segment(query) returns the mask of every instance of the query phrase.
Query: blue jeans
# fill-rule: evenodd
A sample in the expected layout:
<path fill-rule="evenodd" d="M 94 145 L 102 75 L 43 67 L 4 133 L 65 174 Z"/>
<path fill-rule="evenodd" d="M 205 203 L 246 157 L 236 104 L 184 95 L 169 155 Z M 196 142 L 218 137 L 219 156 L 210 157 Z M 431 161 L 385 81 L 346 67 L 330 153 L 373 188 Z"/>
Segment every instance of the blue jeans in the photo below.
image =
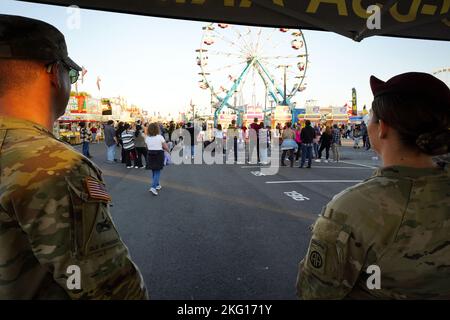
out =
<path fill-rule="evenodd" d="M 307 157 L 308 159 L 308 166 L 311 166 L 312 158 L 313 146 L 310 145 L 308 146 L 304 144 L 302 144 L 302 149 L 301 162 L 300 167 L 304 166 L 306 159 Z"/>
<path fill-rule="evenodd" d="M 151 187 L 154 188 L 155 188 L 160 185 L 160 181 L 159 183 L 160 178 L 161 170 L 152 170 L 152 179 L 153 179 Z"/>
<path fill-rule="evenodd" d="M 89 142 L 83 142 L 82 145 L 82 152 L 84 156 L 88 157 L 90 156 L 89 151 Z"/>
<path fill-rule="evenodd" d="M 116 145 L 114 144 L 111 146 L 107 146 L 107 161 L 113 162 L 115 157 L 115 153 Z"/>
<path fill-rule="evenodd" d="M 314 154 L 315 158 L 319 158 L 319 145 L 318 143 L 314 143 L 313 146 L 314 150 Z"/>

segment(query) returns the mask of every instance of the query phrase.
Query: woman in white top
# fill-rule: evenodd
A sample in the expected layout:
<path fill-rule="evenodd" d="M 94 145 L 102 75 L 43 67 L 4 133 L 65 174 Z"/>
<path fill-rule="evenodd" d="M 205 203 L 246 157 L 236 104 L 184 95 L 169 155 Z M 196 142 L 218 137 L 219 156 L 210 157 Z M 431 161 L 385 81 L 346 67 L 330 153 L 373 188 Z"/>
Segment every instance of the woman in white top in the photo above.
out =
<path fill-rule="evenodd" d="M 150 190 L 154 195 L 158 195 L 158 191 L 162 188 L 159 181 L 160 179 L 160 175 L 164 165 L 164 150 L 170 152 L 165 140 L 161 135 L 158 123 L 151 123 L 147 129 L 147 136 L 145 137 L 145 141 L 148 151 L 148 165 L 152 172 L 152 184 Z"/>
<path fill-rule="evenodd" d="M 224 136 L 221 124 L 218 124 L 216 129 L 214 131 L 215 152 L 217 152 L 221 154 L 223 154 L 223 140 Z"/>

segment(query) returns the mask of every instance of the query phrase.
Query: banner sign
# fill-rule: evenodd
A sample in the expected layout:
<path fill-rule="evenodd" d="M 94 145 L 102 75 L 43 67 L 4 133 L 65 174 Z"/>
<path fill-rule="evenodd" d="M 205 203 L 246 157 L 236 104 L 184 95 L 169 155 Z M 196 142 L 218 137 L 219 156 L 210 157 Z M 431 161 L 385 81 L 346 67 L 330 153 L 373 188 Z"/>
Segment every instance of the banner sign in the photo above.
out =
<path fill-rule="evenodd" d="M 450 6 L 448 0 L 439 0 L 435 1 L 425 0 L 305 0 L 203 0 L 101 0 L 23 0 L 21 1 L 60 5 L 66 7 L 74 5 L 87 9 L 93 9 L 150 16 L 216 22 L 283 28 L 299 28 L 315 30 L 327 30 L 340 34 L 358 41 L 374 35 L 385 35 L 412 38 L 443 40 L 450 40 Z"/>
<path fill-rule="evenodd" d="M 354 88 L 352 88 L 352 115 L 357 115 L 357 102 L 356 89 Z"/>

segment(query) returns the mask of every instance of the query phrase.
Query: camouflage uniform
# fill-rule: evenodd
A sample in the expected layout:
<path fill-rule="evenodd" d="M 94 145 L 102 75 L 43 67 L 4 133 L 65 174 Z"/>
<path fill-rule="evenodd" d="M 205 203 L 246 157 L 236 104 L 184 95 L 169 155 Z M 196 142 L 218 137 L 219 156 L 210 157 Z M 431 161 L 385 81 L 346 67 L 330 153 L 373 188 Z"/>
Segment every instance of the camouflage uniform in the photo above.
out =
<path fill-rule="evenodd" d="M 144 299 L 148 298 L 142 277 L 138 269 L 131 260 L 127 249 L 121 240 L 111 219 L 108 207 L 109 197 L 104 188 L 100 170 L 90 161 L 67 145 L 57 140 L 44 128 L 34 123 L 14 118 L 0 117 L 0 164 L 1 168 L 0 185 L 0 299 Z M 69 290 L 66 284 L 68 276 L 67 269 L 69 265 L 78 265 L 81 270 L 81 290 Z"/>
<path fill-rule="evenodd" d="M 297 293 L 300 299 L 340 299 L 344 298 L 365 299 L 450 299 L 450 182 L 448 169 L 439 168 L 419 169 L 395 166 L 377 170 L 371 178 L 336 195 L 324 209 L 313 227 L 312 237 L 306 257 L 300 262 L 297 283 Z M 380 266 L 381 276 L 381 289 L 369 290 L 366 283 L 369 276 L 366 269 L 371 265 Z"/>

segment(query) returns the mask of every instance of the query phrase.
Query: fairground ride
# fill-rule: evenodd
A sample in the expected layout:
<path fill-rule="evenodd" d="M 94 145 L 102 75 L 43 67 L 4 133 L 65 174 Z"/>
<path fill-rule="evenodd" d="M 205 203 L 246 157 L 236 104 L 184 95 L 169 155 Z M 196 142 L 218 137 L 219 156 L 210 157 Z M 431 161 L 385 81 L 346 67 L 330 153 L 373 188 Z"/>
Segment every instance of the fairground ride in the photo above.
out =
<path fill-rule="evenodd" d="M 288 106 L 291 113 L 294 106 L 294 97 L 306 88 L 305 78 L 309 60 L 305 38 L 302 31 L 298 29 L 274 28 L 262 28 L 231 25 L 220 23 L 210 23 L 204 27 L 200 48 L 196 50 L 197 54 L 197 65 L 201 68 L 199 86 L 205 90 L 210 90 L 211 96 L 211 103 L 214 109 L 214 122 L 216 126 L 220 113 L 226 108 L 233 110 L 238 116 L 238 125 L 240 125 L 247 106 L 261 106 L 266 119 L 273 109 L 273 104 L 280 106 Z"/>

